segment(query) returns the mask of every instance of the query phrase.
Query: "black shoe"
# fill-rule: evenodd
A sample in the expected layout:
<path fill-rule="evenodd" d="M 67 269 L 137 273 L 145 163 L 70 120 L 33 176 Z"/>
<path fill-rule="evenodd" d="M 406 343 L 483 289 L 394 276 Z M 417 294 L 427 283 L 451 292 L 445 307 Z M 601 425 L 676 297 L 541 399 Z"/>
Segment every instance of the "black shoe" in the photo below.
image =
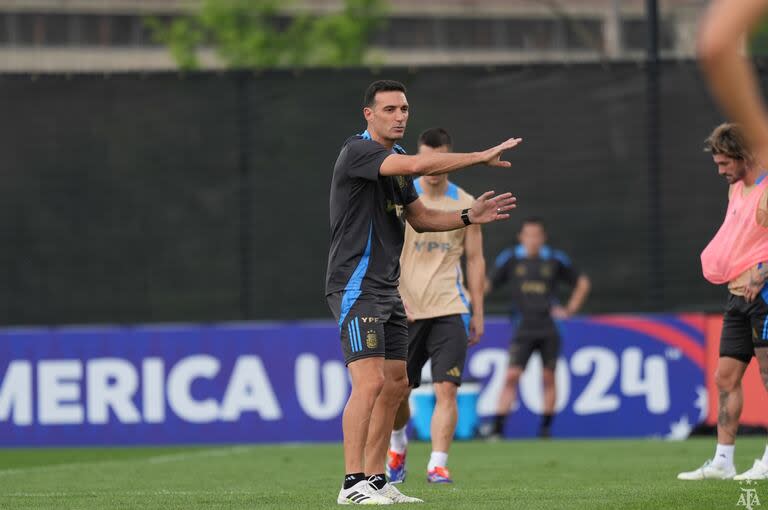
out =
<path fill-rule="evenodd" d="M 539 430 L 538 437 L 541 439 L 550 439 L 552 436 L 550 427 L 541 427 Z"/>
<path fill-rule="evenodd" d="M 492 442 L 497 441 L 503 439 L 502 434 L 496 431 L 492 423 L 487 423 L 480 426 L 478 430 L 478 437 L 483 440 Z"/>

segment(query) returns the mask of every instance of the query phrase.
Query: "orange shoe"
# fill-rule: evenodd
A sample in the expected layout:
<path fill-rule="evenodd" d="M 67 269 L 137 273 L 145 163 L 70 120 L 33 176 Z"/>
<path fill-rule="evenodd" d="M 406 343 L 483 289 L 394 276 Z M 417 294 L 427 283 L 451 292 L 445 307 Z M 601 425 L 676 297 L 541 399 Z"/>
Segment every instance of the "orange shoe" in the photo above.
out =
<path fill-rule="evenodd" d="M 430 483 L 444 483 L 448 484 L 453 483 L 449 470 L 445 467 L 436 466 L 433 470 L 429 470 L 427 476 L 427 481 Z"/>
<path fill-rule="evenodd" d="M 405 481 L 406 474 L 405 463 L 407 451 L 402 454 L 400 454 L 392 450 L 388 450 L 388 460 L 385 467 L 386 474 L 391 484 L 397 484 Z"/>

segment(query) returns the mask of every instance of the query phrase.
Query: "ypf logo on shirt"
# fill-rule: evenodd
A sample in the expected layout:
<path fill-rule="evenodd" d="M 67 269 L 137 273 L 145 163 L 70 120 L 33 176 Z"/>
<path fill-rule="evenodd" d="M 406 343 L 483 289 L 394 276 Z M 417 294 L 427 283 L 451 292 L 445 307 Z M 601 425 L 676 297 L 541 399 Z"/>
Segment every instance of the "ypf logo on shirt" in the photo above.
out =
<path fill-rule="evenodd" d="M 395 203 L 390 200 L 387 201 L 386 212 L 389 213 L 395 211 L 396 214 L 399 219 L 402 216 L 404 208 L 402 205 L 398 204 Z"/>

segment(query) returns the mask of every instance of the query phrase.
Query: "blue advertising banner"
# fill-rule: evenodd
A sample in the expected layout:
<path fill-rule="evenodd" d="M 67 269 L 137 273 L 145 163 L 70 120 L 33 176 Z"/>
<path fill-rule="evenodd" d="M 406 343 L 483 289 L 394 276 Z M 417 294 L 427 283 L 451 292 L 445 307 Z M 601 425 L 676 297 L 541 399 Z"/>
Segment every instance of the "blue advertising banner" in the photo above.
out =
<path fill-rule="evenodd" d="M 0 446 L 333 441 L 341 440 L 341 416 L 350 387 L 340 352 L 337 326 L 331 322 L 280 323 L 35 329 L 6 329 L 0 331 Z M 630 437 L 653 436 L 683 437 L 707 415 L 704 376 L 704 317 L 696 316 L 612 316 L 570 320 L 563 323 L 563 351 L 557 371 L 559 412 L 552 434 L 562 437 Z M 480 382 L 478 412 L 481 417 L 495 414 L 496 399 L 504 381 L 511 328 L 506 320 L 489 320 L 483 342 L 469 351 L 464 377 Z M 534 435 L 541 406 L 541 362 L 534 356 L 521 382 L 519 403 L 509 420 L 507 435 L 516 438 Z"/>

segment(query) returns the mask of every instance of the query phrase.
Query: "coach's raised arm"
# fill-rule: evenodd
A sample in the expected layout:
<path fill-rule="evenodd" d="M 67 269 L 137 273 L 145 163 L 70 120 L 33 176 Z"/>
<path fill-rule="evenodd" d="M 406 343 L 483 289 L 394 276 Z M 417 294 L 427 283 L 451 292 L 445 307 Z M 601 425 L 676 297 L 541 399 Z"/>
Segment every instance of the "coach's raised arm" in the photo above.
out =
<path fill-rule="evenodd" d="M 431 153 L 412 155 L 393 154 L 386 157 L 380 168 L 380 174 L 384 176 L 403 176 L 438 175 L 452 172 L 478 164 L 485 164 L 489 166 L 506 168 L 511 167 L 511 162 L 501 159 L 502 154 L 506 151 L 515 147 L 522 142 L 522 138 L 511 138 L 496 146 L 480 152 L 464 153 Z"/>

